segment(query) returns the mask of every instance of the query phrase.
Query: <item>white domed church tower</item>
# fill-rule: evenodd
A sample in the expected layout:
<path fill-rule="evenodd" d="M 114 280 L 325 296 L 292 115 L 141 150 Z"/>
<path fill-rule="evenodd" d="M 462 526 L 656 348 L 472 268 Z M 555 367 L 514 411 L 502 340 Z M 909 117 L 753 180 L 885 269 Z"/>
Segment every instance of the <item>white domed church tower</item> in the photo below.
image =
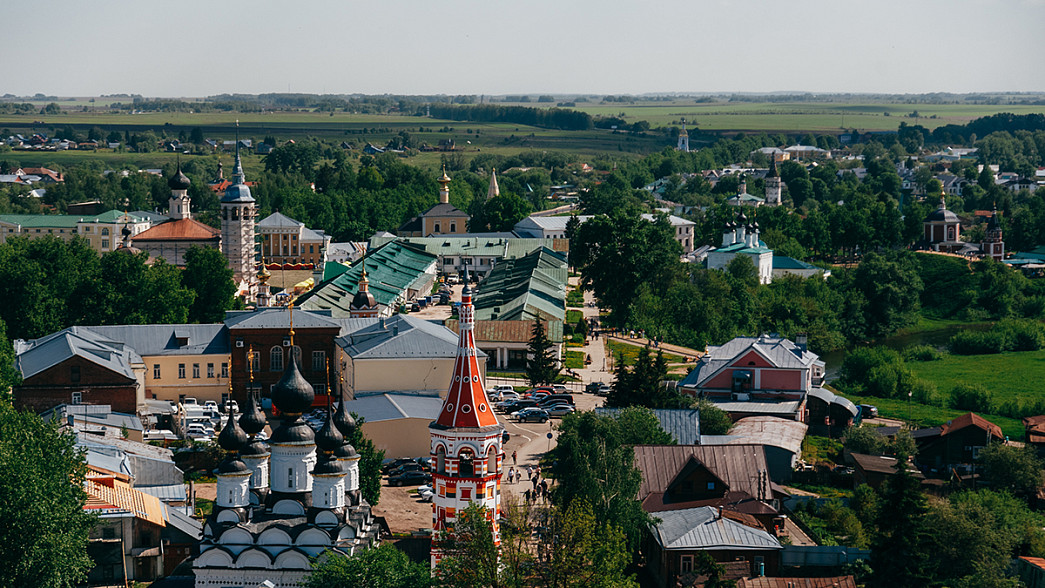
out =
<path fill-rule="evenodd" d="M 430 424 L 433 489 L 433 538 L 431 554 L 432 567 L 436 566 L 443 555 L 438 535 L 442 532 L 452 532 L 457 514 L 474 503 L 482 504 L 490 513 L 495 544 L 499 545 L 500 489 L 501 466 L 503 458 L 502 435 L 504 430 L 487 401 L 474 338 L 474 320 L 471 293 L 466 281 L 460 310 L 459 343 L 456 361 L 448 392 L 437 419 Z"/>
<path fill-rule="evenodd" d="M 368 503 L 359 496 L 358 454 L 345 440 L 345 432 L 351 433 L 355 426 L 343 403 L 336 415 L 330 410 L 318 435 L 300 416 L 312 407 L 315 391 L 299 372 L 298 361 L 291 359 L 272 391 L 273 404 L 283 419 L 266 446 L 255 437 L 268 423 L 252 389 L 245 414 L 237 421 L 233 413 L 219 437 L 219 444 L 230 454 L 218 467 L 217 497 L 213 514 L 207 519 L 193 566 L 196 588 L 254 588 L 266 582 L 277 588 L 297 588 L 311 572 L 312 558 L 347 557 L 378 542 L 379 529 Z M 290 349 L 294 348 L 291 328 Z"/>

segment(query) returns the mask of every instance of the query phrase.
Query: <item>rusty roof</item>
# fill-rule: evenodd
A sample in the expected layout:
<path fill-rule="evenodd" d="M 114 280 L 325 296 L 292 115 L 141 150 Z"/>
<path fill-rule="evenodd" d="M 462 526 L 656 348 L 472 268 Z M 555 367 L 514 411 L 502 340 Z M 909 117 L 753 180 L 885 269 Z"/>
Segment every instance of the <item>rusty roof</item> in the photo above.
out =
<path fill-rule="evenodd" d="M 737 588 L 857 588 L 855 577 L 851 576 L 821 577 L 806 578 L 802 577 L 756 577 L 739 579 L 736 584 Z"/>
<path fill-rule="evenodd" d="M 150 228 L 132 237 L 132 242 L 149 241 L 193 241 L 220 240 L 220 231 L 193 219 L 179 219 L 161 224 Z"/>
<path fill-rule="evenodd" d="M 969 426 L 975 426 L 986 431 L 989 431 L 991 435 L 1000 439 L 1004 439 L 1004 434 L 999 426 L 974 413 L 970 412 L 953 419 L 947 423 L 941 426 L 941 436 L 949 434 L 965 428 Z"/>
<path fill-rule="evenodd" d="M 532 336 L 533 320 L 476 320 L 474 328 L 475 338 L 478 343 L 503 342 L 528 343 Z M 562 335 L 562 321 L 542 321 L 544 325 L 546 334 L 552 342 L 560 342 Z M 458 333 L 458 320 L 451 319 L 446 322 L 447 328 Z"/>
<path fill-rule="evenodd" d="M 744 492 L 755 498 L 759 495 L 757 472 L 768 470 L 763 445 L 740 445 L 716 446 L 677 445 L 639 445 L 634 447 L 635 457 L 635 465 L 642 471 L 643 479 L 638 498 L 642 500 L 654 492 L 664 492 L 681 470 L 693 457 L 726 483 L 731 491 Z"/>

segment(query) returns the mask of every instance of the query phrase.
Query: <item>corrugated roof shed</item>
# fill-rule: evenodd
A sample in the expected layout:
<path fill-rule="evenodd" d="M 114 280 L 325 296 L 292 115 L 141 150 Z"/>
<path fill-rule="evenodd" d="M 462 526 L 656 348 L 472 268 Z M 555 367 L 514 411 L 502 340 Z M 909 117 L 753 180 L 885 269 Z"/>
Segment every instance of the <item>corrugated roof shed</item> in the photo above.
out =
<path fill-rule="evenodd" d="M 441 410 L 443 401 L 439 396 L 399 394 L 386 393 L 361 396 L 347 402 L 349 410 L 363 417 L 366 422 L 372 423 L 382 421 L 408 418 L 434 420 Z"/>
<path fill-rule="evenodd" d="M 533 320 L 485 320 L 476 322 L 473 330 L 475 334 L 476 341 L 485 343 L 504 342 L 524 343 L 529 341 L 532 336 Z M 543 321 L 548 338 L 554 343 L 561 343 L 563 335 L 563 323 L 559 321 Z M 455 333 L 459 332 L 459 322 L 455 319 L 446 320 L 446 326 Z"/>
<path fill-rule="evenodd" d="M 662 430 L 671 435 L 679 445 L 699 445 L 701 441 L 699 422 L 699 409 L 651 409 L 658 421 Z M 622 409 L 616 408 L 600 408 L 595 409 L 596 414 L 614 416 L 620 413 Z"/>
<path fill-rule="evenodd" d="M 821 577 L 760 577 L 744 578 L 737 580 L 736 588 L 857 588 L 855 577 L 851 576 Z"/>
<path fill-rule="evenodd" d="M 406 315 L 395 315 L 384 320 L 355 331 L 336 340 L 349 356 L 355 359 L 414 358 L 455 358 L 458 350 L 458 337 L 447 328 L 427 321 Z"/>
<path fill-rule="evenodd" d="M 517 259 L 505 259 L 497 263 L 479 286 L 479 290 L 474 300 L 476 320 L 532 320 L 536 318 L 565 320 L 565 306 L 568 271 L 565 257 L 547 248 L 543 247 Z"/>
<path fill-rule="evenodd" d="M 643 500 L 648 494 L 655 492 L 663 492 L 692 457 L 710 470 L 727 484 L 730 490 L 744 492 L 754 497 L 759 495 L 759 483 L 757 472 L 769 470 L 762 445 L 747 445 L 737 444 L 720 446 L 674 445 L 639 445 L 634 447 L 635 457 L 635 464 L 643 474 L 643 481 L 639 491 L 639 500 Z"/>
<path fill-rule="evenodd" d="M 697 507 L 699 508 L 660 512 L 657 516 L 661 521 L 655 528 L 655 535 L 659 544 L 666 550 L 703 550 L 707 551 L 728 550 L 768 550 L 783 549 L 777 539 L 765 531 L 751 527 L 719 515 L 718 509 L 711 507 Z"/>
<path fill-rule="evenodd" d="M 807 425 L 798 421 L 769 416 L 752 416 L 739 419 L 730 430 L 729 434 L 737 438 L 729 444 L 749 443 L 780 447 L 800 457 L 802 443 L 808 429 Z"/>

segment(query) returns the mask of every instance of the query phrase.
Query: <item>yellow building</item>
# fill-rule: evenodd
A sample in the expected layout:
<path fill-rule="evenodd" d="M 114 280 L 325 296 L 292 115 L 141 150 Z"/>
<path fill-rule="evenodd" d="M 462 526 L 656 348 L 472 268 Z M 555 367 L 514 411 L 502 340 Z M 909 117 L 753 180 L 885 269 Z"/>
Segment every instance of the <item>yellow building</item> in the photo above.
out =
<path fill-rule="evenodd" d="M 448 186 L 451 180 L 446 174 L 444 169 L 442 176 L 437 180 L 441 186 L 439 193 L 439 202 L 424 212 L 403 224 L 397 231 L 398 236 L 413 237 L 423 237 L 433 235 L 442 235 L 463 234 L 468 232 L 468 223 L 470 216 L 449 203 L 449 191 Z"/>
<path fill-rule="evenodd" d="M 97 215 L 22 215 L 16 214 L 0 215 L 0 244 L 14 236 L 37 238 L 50 235 L 57 236 L 67 241 L 78 235 L 86 239 L 90 244 L 91 248 L 103 254 L 116 249 L 121 245 L 123 238 L 122 232 L 125 226 L 130 229 L 132 235 L 145 231 L 153 224 L 150 218 L 138 213 L 126 213 L 114 210 Z"/>

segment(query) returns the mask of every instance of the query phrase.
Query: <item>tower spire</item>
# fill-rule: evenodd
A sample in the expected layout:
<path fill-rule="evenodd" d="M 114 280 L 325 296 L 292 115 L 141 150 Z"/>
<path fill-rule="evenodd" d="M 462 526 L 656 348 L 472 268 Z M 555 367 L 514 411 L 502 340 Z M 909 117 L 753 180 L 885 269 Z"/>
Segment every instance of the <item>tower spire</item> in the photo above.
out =
<path fill-rule="evenodd" d="M 236 135 L 235 148 L 235 157 L 234 180 L 236 184 L 245 184 L 245 175 L 243 171 L 240 153 L 240 146 L 239 123 L 238 118 L 236 121 L 236 130 L 235 137 Z"/>
<path fill-rule="evenodd" d="M 497 180 L 496 173 L 496 169 L 494 168 L 491 173 L 490 181 L 488 190 L 487 199 L 491 199 L 500 195 L 499 186 Z"/>

